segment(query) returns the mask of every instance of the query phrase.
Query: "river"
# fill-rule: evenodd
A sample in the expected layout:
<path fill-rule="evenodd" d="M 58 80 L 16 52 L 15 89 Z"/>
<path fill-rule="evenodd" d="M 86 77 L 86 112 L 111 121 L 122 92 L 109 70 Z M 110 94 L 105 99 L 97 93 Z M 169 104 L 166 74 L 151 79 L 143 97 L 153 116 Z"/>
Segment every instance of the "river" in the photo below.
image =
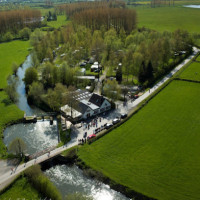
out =
<path fill-rule="evenodd" d="M 197 8 L 200 9 L 200 5 L 184 5 L 183 7 L 193 8 Z"/>
<path fill-rule="evenodd" d="M 76 166 L 71 167 L 64 165 L 59 165 L 52 167 L 44 172 L 56 186 L 61 193 L 63 197 L 68 194 L 78 192 L 83 193 L 94 198 L 94 200 L 128 200 L 125 196 L 120 193 L 113 190 L 108 186 L 96 180 L 85 177 L 80 169 Z M 26 124 L 21 123 L 10 126 L 5 129 L 4 134 L 4 143 L 8 146 L 13 139 L 17 137 L 22 138 L 27 146 L 27 153 L 32 154 L 43 150 L 49 147 L 57 145 L 58 141 L 57 126 L 57 121 L 54 120 L 51 126 L 49 121 L 40 121 L 36 123 L 32 123 Z M 28 104 L 25 91 L 25 86 L 23 80 L 26 69 L 31 66 L 31 55 L 29 55 L 23 64 L 18 70 L 17 74 L 19 78 L 19 82 L 17 87 L 17 91 L 19 95 L 19 100 L 17 106 L 22 110 L 28 115 L 34 115 L 40 114 L 45 112 L 35 107 Z"/>

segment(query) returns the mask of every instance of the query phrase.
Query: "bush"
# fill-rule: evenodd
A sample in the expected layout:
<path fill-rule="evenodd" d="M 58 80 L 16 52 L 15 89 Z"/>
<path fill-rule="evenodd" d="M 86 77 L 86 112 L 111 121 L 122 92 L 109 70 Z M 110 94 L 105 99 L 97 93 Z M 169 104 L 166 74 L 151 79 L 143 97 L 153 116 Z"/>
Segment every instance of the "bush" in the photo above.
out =
<path fill-rule="evenodd" d="M 39 192 L 46 198 L 54 200 L 60 200 L 62 199 L 61 195 L 57 189 L 44 174 L 43 174 L 39 165 L 36 165 L 29 168 L 25 171 L 25 174 L 28 178 L 33 187 Z"/>
<path fill-rule="evenodd" d="M 25 40 L 29 40 L 31 32 L 32 31 L 28 28 L 26 27 L 19 32 L 19 36 L 20 38 Z"/>
<path fill-rule="evenodd" d="M 14 37 L 13 36 L 10 32 L 8 32 L 4 35 L 3 40 L 3 41 L 7 41 L 6 42 L 13 40 Z"/>

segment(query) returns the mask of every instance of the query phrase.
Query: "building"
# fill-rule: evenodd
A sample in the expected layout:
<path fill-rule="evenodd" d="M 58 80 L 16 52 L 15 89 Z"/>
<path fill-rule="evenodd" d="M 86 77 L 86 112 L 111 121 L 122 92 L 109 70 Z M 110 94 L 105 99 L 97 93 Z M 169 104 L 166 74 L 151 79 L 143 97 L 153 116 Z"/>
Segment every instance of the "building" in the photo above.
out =
<path fill-rule="evenodd" d="M 109 101 L 104 97 L 94 93 L 92 94 L 88 92 L 84 92 L 84 93 L 77 95 L 75 100 L 77 101 L 77 105 L 76 108 L 71 108 L 67 105 L 61 107 L 61 112 L 64 117 L 69 119 L 73 121 L 78 121 L 90 118 L 102 113 L 111 109 L 111 105 Z M 86 96 L 88 98 L 83 98 Z M 87 95 L 84 94 L 87 93 Z"/>

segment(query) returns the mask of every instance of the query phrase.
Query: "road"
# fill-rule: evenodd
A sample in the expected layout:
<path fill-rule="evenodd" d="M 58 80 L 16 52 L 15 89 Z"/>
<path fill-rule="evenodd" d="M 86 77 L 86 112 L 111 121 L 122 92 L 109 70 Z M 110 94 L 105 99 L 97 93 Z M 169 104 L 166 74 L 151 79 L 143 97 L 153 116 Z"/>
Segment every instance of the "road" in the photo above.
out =
<path fill-rule="evenodd" d="M 5 185 L 12 181 L 14 177 L 22 172 L 26 169 L 31 166 L 42 162 L 61 153 L 65 150 L 77 145 L 78 143 L 78 139 L 82 139 L 83 137 L 84 132 L 88 132 L 88 135 L 93 133 L 96 128 L 97 127 L 93 127 L 89 129 L 89 130 L 83 127 L 79 128 L 76 127 L 76 126 L 72 128 L 72 137 L 71 141 L 67 144 L 50 152 L 50 155 L 47 153 L 41 156 L 26 163 L 26 165 L 22 164 L 18 166 L 15 168 L 13 173 L 11 175 L 11 168 L 9 171 L 0 174 L 0 190 L 2 190 Z M 104 124 L 107 123 L 111 122 L 117 115 L 118 117 L 120 113 L 128 113 L 145 99 L 149 97 L 153 92 L 161 86 L 167 81 L 177 72 L 195 56 L 199 51 L 200 50 L 194 47 L 194 53 L 186 59 L 180 64 L 175 68 L 159 82 L 155 85 L 150 90 L 146 92 L 141 96 L 139 98 L 132 102 L 128 102 L 126 106 L 122 106 L 124 105 L 122 103 L 118 104 L 118 108 L 115 111 L 111 112 L 106 116 L 101 119 L 101 123 L 99 119 L 98 122 L 98 127 L 99 127 Z"/>

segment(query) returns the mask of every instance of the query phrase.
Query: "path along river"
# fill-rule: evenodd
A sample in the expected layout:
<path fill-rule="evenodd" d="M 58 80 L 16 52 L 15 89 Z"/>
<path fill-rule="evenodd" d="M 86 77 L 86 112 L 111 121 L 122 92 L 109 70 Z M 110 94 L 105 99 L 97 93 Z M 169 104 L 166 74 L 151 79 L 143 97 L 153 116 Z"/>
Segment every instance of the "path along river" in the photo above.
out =
<path fill-rule="evenodd" d="M 68 194 L 78 192 L 84 193 L 89 196 L 91 196 L 96 200 L 127 200 L 127 198 L 121 194 L 109 188 L 109 186 L 95 180 L 91 179 L 85 177 L 80 169 L 76 166 L 71 167 L 64 165 L 57 165 L 45 171 L 45 173 L 50 179 L 57 187 L 61 193 L 63 197 Z M 19 124 L 13 125 L 5 129 L 4 134 L 4 143 L 8 146 L 9 144 L 14 138 L 19 137 L 23 139 L 27 146 L 27 153 L 32 154 L 38 152 L 47 148 L 53 146 L 57 145 L 58 141 L 57 130 L 57 123 L 55 120 L 51 126 L 49 121 L 41 121 L 36 123 L 26 124 L 21 123 Z M 23 64 L 18 70 L 17 74 L 19 78 L 19 82 L 18 84 L 17 91 L 19 95 L 19 101 L 17 105 L 22 110 L 28 115 L 31 115 L 44 113 L 43 111 L 35 107 L 31 107 L 27 102 L 24 82 L 21 80 L 24 78 L 25 70 L 31 66 L 31 55 L 29 55 L 26 60 Z"/>

